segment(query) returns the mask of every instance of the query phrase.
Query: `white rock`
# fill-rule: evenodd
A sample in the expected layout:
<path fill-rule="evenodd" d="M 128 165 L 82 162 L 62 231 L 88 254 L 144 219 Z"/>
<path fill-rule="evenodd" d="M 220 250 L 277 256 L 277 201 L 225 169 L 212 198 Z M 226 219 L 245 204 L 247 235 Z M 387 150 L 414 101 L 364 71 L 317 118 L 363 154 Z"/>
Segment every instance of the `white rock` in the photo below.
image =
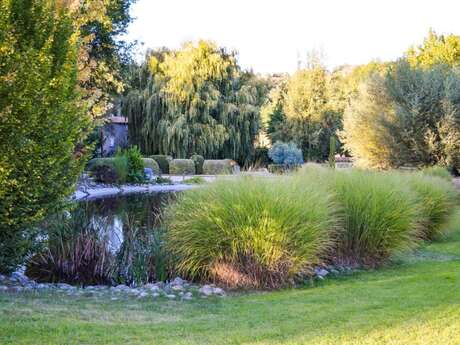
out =
<path fill-rule="evenodd" d="M 176 277 L 171 283 L 171 285 L 182 285 L 187 282 L 179 277 Z"/>
<path fill-rule="evenodd" d="M 169 299 L 175 299 L 176 297 L 176 296 L 171 294 L 167 294 L 166 297 Z"/>
<path fill-rule="evenodd" d="M 199 291 L 200 293 L 206 296 L 211 296 L 213 294 L 214 288 L 209 285 L 205 285 L 203 286 L 199 289 Z"/>
<path fill-rule="evenodd" d="M 322 268 L 317 268 L 315 269 L 315 273 L 318 277 L 322 278 L 329 274 L 330 273 L 326 270 Z"/>
<path fill-rule="evenodd" d="M 213 292 L 215 295 L 224 296 L 225 296 L 225 293 L 223 289 L 216 287 L 214 289 L 213 287 Z"/>

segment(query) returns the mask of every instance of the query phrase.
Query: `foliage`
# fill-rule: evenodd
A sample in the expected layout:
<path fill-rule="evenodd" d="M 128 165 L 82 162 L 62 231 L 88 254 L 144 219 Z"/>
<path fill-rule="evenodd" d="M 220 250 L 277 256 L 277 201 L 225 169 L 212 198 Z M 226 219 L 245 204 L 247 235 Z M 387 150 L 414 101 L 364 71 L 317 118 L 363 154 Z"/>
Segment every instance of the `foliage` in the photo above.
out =
<path fill-rule="evenodd" d="M 455 71 L 438 65 L 428 70 L 416 67 L 410 67 L 407 62 L 401 61 L 384 77 L 376 77 L 362 89 L 358 98 L 353 101 L 344 118 L 344 129 L 342 141 L 361 166 L 376 168 L 400 167 L 407 164 L 415 166 L 428 166 L 437 164 L 448 167 L 455 171 L 460 165 L 460 97 L 460 75 Z"/>
<path fill-rule="evenodd" d="M 171 156 L 163 155 L 151 155 L 153 156 L 149 156 L 157 162 L 161 170 L 161 173 L 165 174 L 169 174 L 169 163 L 172 159 L 172 157 Z"/>
<path fill-rule="evenodd" d="M 333 97 L 330 91 L 332 85 L 331 78 L 325 68 L 320 65 L 315 65 L 310 68 L 300 70 L 291 77 L 284 80 L 270 93 L 270 98 L 263 110 L 264 116 L 269 118 L 267 122 L 267 132 L 272 142 L 281 141 L 291 141 L 296 143 L 302 150 L 307 160 L 323 160 L 328 158 L 329 142 L 330 136 L 336 136 L 336 131 L 341 128 L 341 112 L 334 108 Z"/>
<path fill-rule="evenodd" d="M 112 184 L 116 183 L 118 182 L 118 178 L 117 169 L 112 166 L 114 165 L 105 164 L 101 164 L 99 165 L 95 165 L 93 168 L 92 166 L 91 175 L 95 180 L 97 182 Z"/>
<path fill-rule="evenodd" d="M 82 169 L 84 148 L 81 144 L 90 126 L 81 104 L 79 95 L 76 91 L 77 81 L 77 50 L 78 32 L 74 31 L 72 20 L 66 11 L 50 0 L 43 1 L 1 0 L 0 6 L 0 196 L 0 272 L 8 272 L 14 269 L 22 260 L 27 251 L 28 227 L 40 220 L 62 200 L 72 192 L 76 180 Z"/>
<path fill-rule="evenodd" d="M 456 67 L 460 66 L 460 36 L 454 35 L 438 35 L 432 30 L 430 30 L 422 45 L 415 47 L 411 47 L 406 54 L 408 62 L 413 66 L 419 66 L 429 68 L 439 64 L 445 64 L 449 66 Z"/>
<path fill-rule="evenodd" d="M 204 164 L 203 165 L 203 174 L 208 175 L 221 175 L 232 174 L 233 172 L 233 161 L 232 161 L 228 159 L 223 159 L 225 160 L 205 160 Z"/>
<path fill-rule="evenodd" d="M 231 287 L 262 288 L 273 288 L 288 284 L 295 275 L 307 267 L 318 263 L 319 256 L 330 243 L 330 232 L 334 227 L 334 217 L 335 207 L 328 195 L 312 187 L 299 189 L 289 181 L 270 181 L 263 179 L 242 178 L 234 180 L 217 181 L 196 190 L 183 192 L 175 203 L 170 205 L 166 211 L 166 223 L 168 230 L 168 247 L 176 261 L 178 271 L 192 278 L 205 280 L 209 279 Z"/>
<path fill-rule="evenodd" d="M 159 208 L 166 199 L 162 198 L 146 199 L 142 197 L 134 197 L 76 203 L 71 205 L 65 210 L 48 217 L 41 225 L 41 250 L 29 261 L 26 273 L 40 281 L 65 282 L 76 284 L 119 284 L 138 285 L 157 280 L 169 278 L 169 256 L 164 250 L 164 231 L 159 225 Z M 114 214 L 122 225 L 114 225 Z"/>
<path fill-rule="evenodd" d="M 195 173 L 195 164 L 193 160 L 189 159 L 174 159 L 170 162 L 169 166 L 169 170 L 171 175 L 194 175 Z"/>
<path fill-rule="evenodd" d="M 159 175 L 162 173 L 158 164 L 154 159 L 150 158 L 142 158 L 143 164 L 145 168 L 149 168 L 152 169 L 152 170 L 155 175 Z"/>
<path fill-rule="evenodd" d="M 141 155 L 140 150 L 135 146 L 133 146 L 124 151 L 122 155 L 126 156 L 127 162 L 128 171 L 127 182 L 131 182 L 138 183 L 144 181 L 144 162 Z"/>
<path fill-rule="evenodd" d="M 84 102 L 95 120 L 104 115 L 111 106 L 114 95 L 123 91 L 124 87 L 125 72 L 127 64 L 131 62 L 133 44 L 125 42 L 122 37 L 127 32 L 127 28 L 132 19 L 130 15 L 130 7 L 136 0 L 67 0 L 58 2 L 64 4 L 71 12 L 75 26 L 79 29 L 80 42 L 78 56 L 78 78 L 80 90 Z"/>
<path fill-rule="evenodd" d="M 270 165 L 271 160 L 268 154 L 269 149 L 265 147 L 257 147 L 255 150 L 254 159 L 252 163 L 253 166 L 258 167 L 267 167 L 269 163 Z"/>
<path fill-rule="evenodd" d="M 142 157 L 137 147 L 132 147 L 125 150 L 118 150 L 113 158 L 95 158 L 89 161 L 87 168 L 93 177 L 95 177 L 98 182 L 109 183 L 115 182 L 112 177 L 113 173 L 117 183 L 139 183 L 144 182 L 144 167 L 148 167 L 152 169 L 155 174 L 159 174 L 160 169 L 157 163 L 152 159 Z M 104 178 L 104 176 L 110 178 L 108 179 Z M 106 172 L 108 174 L 100 174 Z"/>
<path fill-rule="evenodd" d="M 99 227 L 87 217 L 88 211 L 83 208 L 76 208 L 73 213 L 61 212 L 49 218 L 41 226 L 46 229 L 45 233 L 47 239 L 45 248 L 33 257 L 27 265 L 27 273 L 30 277 L 39 281 L 94 284 L 101 283 L 111 283 L 115 268 L 115 260 L 109 249 L 109 239 L 107 231 L 100 231 Z"/>
<path fill-rule="evenodd" d="M 130 140 L 141 148 L 143 154 L 164 153 L 179 158 L 185 158 L 195 153 L 208 158 L 229 157 L 243 162 L 252 156 L 254 140 L 259 130 L 259 108 L 264 88 L 258 77 L 250 73 L 242 72 L 236 61 L 235 52 L 229 52 L 209 42 L 200 41 L 196 44 L 187 43 L 179 50 L 170 52 L 165 50 L 151 52 L 141 66 L 133 67 L 132 89 L 123 100 L 123 112 L 128 116 L 130 124 Z"/>
<path fill-rule="evenodd" d="M 196 174 L 203 174 L 203 165 L 205 160 L 203 156 L 194 154 L 189 158 L 194 161 L 195 165 Z"/>
<path fill-rule="evenodd" d="M 303 157 L 302 152 L 294 143 L 290 142 L 291 143 L 276 142 L 269 150 L 268 154 L 271 160 L 276 164 L 290 166 L 294 166 L 299 165 L 303 163 Z"/>

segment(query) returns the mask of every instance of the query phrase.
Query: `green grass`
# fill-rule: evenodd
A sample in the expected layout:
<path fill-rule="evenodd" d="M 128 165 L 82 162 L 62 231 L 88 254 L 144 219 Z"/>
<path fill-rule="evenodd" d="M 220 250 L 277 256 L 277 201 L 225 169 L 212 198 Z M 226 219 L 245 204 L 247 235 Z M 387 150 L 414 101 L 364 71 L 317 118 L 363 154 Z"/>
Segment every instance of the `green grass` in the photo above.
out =
<path fill-rule="evenodd" d="M 454 232 L 442 241 L 427 246 L 398 265 L 388 266 L 377 271 L 367 271 L 340 278 L 330 279 L 302 289 L 290 289 L 267 293 L 256 293 L 223 298 L 199 299 L 189 302 L 159 300 L 155 301 L 140 301 L 133 299 L 125 301 L 113 301 L 91 297 L 71 297 L 47 294 L 0 294 L 0 344 L 285 344 L 301 344 L 330 345 L 334 344 L 449 345 L 460 345 L 460 217 L 457 213 L 457 222 L 450 224 Z M 415 257 L 419 260 L 409 260 Z"/>

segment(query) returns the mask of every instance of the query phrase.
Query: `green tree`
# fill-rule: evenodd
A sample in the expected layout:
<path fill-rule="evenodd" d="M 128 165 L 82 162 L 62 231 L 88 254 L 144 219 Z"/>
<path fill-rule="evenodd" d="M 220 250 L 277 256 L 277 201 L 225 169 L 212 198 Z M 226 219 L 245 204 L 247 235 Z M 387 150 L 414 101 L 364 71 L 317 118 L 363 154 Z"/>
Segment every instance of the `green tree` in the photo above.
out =
<path fill-rule="evenodd" d="M 133 77 L 130 90 L 123 100 L 123 113 L 128 116 L 130 123 L 130 140 L 146 154 L 169 154 L 179 158 L 188 157 L 195 153 L 208 158 L 232 158 L 244 163 L 250 160 L 254 150 L 254 141 L 260 127 L 260 105 L 264 102 L 261 98 L 265 93 L 264 83 L 251 73 L 241 71 L 236 61 L 235 54 L 206 41 L 201 41 L 196 44 L 187 43 L 179 51 L 168 51 L 164 49 L 150 54 L 142 65 L 132 70 Z"/>
<path fill-rule="evenodd" d="M 81 143 L 89 126 L 89 120 L 82 108 L 77 88 L 78 31 L 74 28 L 72 18 L 60 4 L 50 0 L 35 1 L 29 0 L 0 0 L 0 196 L 0 272 L 10 272 L 22 260 L 28 249 L 29 228 L 42 218 L 65 197 L 71 193 L 83 164 Z"/>
<path fill-rule="evenodd" d="M 292 141 L 301 147 L 307 160 L 319 160 L 328 159 L 330 135 L 336 136 L 336 131 L 341 127 L 341 114 L 330 107 L 330 78 L 325 68 L 318 64 L 313 64 L 309 69 L 299 70 L 295 74 L 279 84 L 277 88 L 273 89 L 270 94 L 269 101 L 263 110 L 268 118 L 267 125 L 267 130 L 272 142 L 281 141 L 287 142 Z"/>
<path fill-rule="evenodd" d="M 429 69 L 418 67 L 412 67 L 404 60 L 400 60 L 384 78 L 376 76 L 363 90 L 347 111 L 344 121 L 344 133 L 343 138 L 346 148 L 350 150 L 362 166 L 377 168 L 386 168 L 402 166 L 408 164 L 414 166 L 425 166 L 438 164 L 455 169 L 460 168 L 460 74 L 445 65 L 436 65 Z"/>
<path fill-rule="evenodd" d="M 419 66 L 429 68 L 438 64 L 445 64 L 452 67 L 456 67 L 460 66 L 460 36 L 454 35 L 438 35 L 432 30 L 430 30 L 422 45 L 415 47 L 411 47 L 406 53 L 406 58 L 412 66 Z"/>

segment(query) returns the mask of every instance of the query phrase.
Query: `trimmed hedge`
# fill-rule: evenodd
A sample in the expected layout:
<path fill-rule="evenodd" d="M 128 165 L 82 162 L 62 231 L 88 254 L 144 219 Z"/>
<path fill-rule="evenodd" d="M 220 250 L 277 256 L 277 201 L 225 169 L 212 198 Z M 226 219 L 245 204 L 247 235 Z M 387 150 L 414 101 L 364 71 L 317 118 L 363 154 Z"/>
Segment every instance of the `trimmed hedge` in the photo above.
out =
<path fill-rule="evenodd" d="M 153 155 L 149 157 L 153 159 L 158 163 L 162 174 L 169 174 L 169 166 L 170 162 L 173 158 L 171 156 L 165 155 Z"/>
<path fill-rule="evenodd" d="M 173 159 L 169 164 L 169 173 L 172 175 L 194 175 L 195 173 L 195 164 L 193 160 L 189 159 Z"/>
<path fill-rule="evenodd" d="M 155 175 L 160 175 L 161 171 L 161 170 L 158 163 L 153 159 L 151 158 L 143 158 L 144 167 L 147 168 L 151 168 L 153 171 Z"/>
<path fill-rule="evenodd" d="M 205 160 L 203 166 L 203 174 L 208 175 L 217 175 L 232 174 L 233 172 L 233 165 L 231 160 L 229 159 L 225 159 L 223 160 Z"/>
<path fill-rule="evenodd" d="M 195 165 L 196 174 L 203 174 L 203 165 L 205 160 L 203 156 L 195 154 L 193 155 L 192 155 L 190 159 L 191 159 L 194 161 Z"/>

